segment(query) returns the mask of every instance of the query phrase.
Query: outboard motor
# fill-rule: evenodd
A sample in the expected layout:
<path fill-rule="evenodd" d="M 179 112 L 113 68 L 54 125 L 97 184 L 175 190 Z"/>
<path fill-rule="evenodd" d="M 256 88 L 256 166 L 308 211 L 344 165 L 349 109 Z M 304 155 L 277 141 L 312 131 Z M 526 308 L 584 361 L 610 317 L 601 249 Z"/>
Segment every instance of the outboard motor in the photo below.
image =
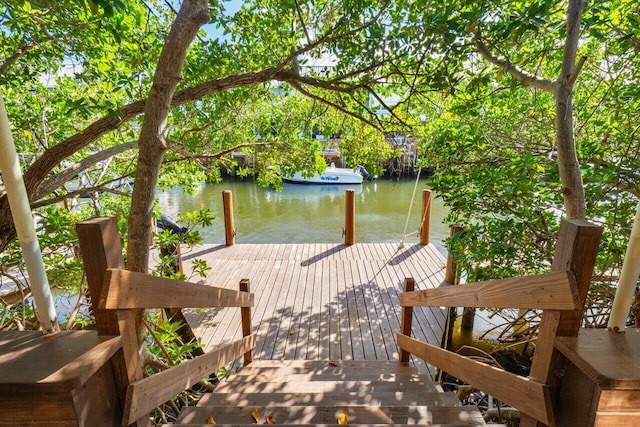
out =
<path fill-rule="evenodd" d="M 377 175 L 375 176 L 370 175 L 366 169 L 363 165 L 358 165 L 355 170 L 361 174 L 365 180 L 370 181 L 377 179 Z"/>
<path fill-rule="evenodd" d="M 175 234 L 180 235 L 184 234 L 188 232 L 188 227 L 182 227 L 178 224 L 169 216 L 163 213 L 160 219 L 157 223 L 158 227 L 163 230 L 168 230 Z"/>

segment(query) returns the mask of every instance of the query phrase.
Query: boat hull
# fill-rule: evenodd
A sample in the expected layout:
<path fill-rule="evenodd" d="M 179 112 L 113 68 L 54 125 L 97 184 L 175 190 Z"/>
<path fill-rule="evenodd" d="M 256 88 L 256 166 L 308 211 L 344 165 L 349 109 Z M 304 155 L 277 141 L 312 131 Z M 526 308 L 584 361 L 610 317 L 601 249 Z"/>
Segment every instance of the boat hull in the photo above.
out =
<path fill-rule="evenodd" d="M 315 175 L 310 177 L 303 177 L 302 173 L 298 172 L 291 176 L 287 177 L 283 177 L 283 181 L 290 183 L 317 185 L 327 184 L 334 185 L 340 185 L 345 184 L 347 185 L 362 184 L 363 180 L 363 176 L 358 172 L 352 169 L 342 168 L 332 168 L 328 167 L 324 173 Z"/>

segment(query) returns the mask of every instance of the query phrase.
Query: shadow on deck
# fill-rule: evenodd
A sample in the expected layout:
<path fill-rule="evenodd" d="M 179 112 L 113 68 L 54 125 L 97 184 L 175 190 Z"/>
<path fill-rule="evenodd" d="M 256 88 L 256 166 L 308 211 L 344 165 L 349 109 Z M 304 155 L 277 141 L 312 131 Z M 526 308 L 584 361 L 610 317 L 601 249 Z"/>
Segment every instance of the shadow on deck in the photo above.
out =
<path fill-rule="evenodd" d="M 235 290 L 241 278 L 249 278 L 256 301 L 252 322 L 256 338 L 255 358 L 266 360 L 399 360 L 395 334 L 400 333 L 401 311 L 398 299 L 406 277 L 416 278 L 418 290 L 441 286 L 444 275 L 445 261 L 434 246 L 409 245 L 401 249 L 394 243 L 347 245 L 342 244 L 259 244 L 226 246 L 216 245 L 199 247 L 183 256 L 185 271 L 189 271 L 189 264 L 195 259 L 205 259 L 212 270 L 204 282 Z M 242 335 L 237 310 L 213 308 L 204 313 L 199 310 L 185 310 L 185 315 L 196 336 L 201 338 L 206 351 L 219 345 L 236 340 Z M 413 332 L 422 340 L 440 346 L 445 328 L 446 309 L 435 307 L 415 309 L 416 324 Z M 413 358 L 412 363 L 424 374 L 431 370 L 421 359 Z"/>

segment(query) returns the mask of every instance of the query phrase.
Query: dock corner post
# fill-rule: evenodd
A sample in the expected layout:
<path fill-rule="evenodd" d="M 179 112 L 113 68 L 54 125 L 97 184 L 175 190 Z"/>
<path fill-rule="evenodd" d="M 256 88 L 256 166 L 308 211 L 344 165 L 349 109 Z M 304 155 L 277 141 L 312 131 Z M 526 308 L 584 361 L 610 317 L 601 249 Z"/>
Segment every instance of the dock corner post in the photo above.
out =
<path fill-rule="evenodd" d="M 347 189 L 345 193 L 345 233 L 344 231 L 345 243 L 347 245 L 351 245 L 355 244 L 355 190 L 351 189 Z"/>
<path fill-rule="evenodd" d="M 404 335 L 411 336 L 413 313 L 413 307 L 409 306 L 404 306 L 406 307 L 402 307 L 401 322 L 401 333 Z M 415 290 L 415 280 L 412 278 L 405 278 L 404 283 L 404 292 L 411 292 Z M 407 363 L 409 362 L 410 353 L 402 348 L 400 351 L 400 362 Z"/>
<path fill-rule="evenodd" d="M 243 337 L 246 337 L 252 334 L 251 307 L 241 307 L 241 320 Z M 239 287 L 241 292 L 250 292 L 250 280 L 245 278 L 240 281 Z M 247 365 L 253 361 L 253 349 L 244 354 L 244 365 Z"/>
<path fill-rule="evenodd" d="M 448 253 L 445 274 L 444 281 L 455 285 L 455 281 L 457 274 L 457 265 L 453 259 L 451 253 Z M 454 235 L 462 230 L 462 227 L 458 226 L 453 226 L 450 230 L 450 237 L 454 236 Z"/>
<path fill-rule="evenodd" d="M 223 200 L 224 223 L 225 225 L 225 242 L 228 247 L 234 245 L 236 232 L 235 231 L 233 212 L 232 193 L 229 189 L 222 192 Z"/>
<path fill-rule="evenodd" d="M 420 235 L 419 240 L 421 245 L 425 245 L 429 244 L 430 232 L 430 226 L 431 206 L 432 194 L 431 190 L 425 189 L 422 194 L 422 210 L 420 231 Z"/>

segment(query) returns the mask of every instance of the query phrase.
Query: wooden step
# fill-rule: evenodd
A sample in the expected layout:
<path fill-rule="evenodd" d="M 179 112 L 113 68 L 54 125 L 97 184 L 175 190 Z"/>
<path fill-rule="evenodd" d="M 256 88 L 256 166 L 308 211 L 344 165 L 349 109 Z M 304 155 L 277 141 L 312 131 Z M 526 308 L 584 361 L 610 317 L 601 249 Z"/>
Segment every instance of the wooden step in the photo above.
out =
<path fill-rule="evenodd" d="M 406 363 L 397 361 L 377 360 L 364 361 L 346 360 L 335 361 L 321 360 L 255 360 L 250 364 L 243 367 L 238 372 L 238 374 L 249 372 L 253 369 L 270 369 L 291 370 L 291 373 L 303 373 L 320 371 L 324 370 L 345 369 L 366 369 L 375 369 L 381 372 L 416 372 L 415 368 Z"/>
<path fill-rule="evenodd" d="M 212 393 L 205 394 L 196 407 L 185 408 L 176 423 L 182 425 L 204 425 L 211 416 L 219 427 L 226 426 L 256 425 L 252 413 L 255 407 L 262 417 L 259 424 L 265 424 L 267 415 L 273 417 L 277 425 L 316 426 L 334 426 L 340 413 L 346 413 L 349 425 L 379 427 L 394 424 L 405 424 L 449 427 L 460 426 L 486 426 L 476 407 L 463 407 L 453 393 L 446 393 L 427 375 L 420 375 L 414 367 L 394 361 L 262 361 L 258 360 L 243 368 L 218 385 Z"/>
<path fill-rule="evenodd" d="M 431 423 L 427 424 L 412 424 L 411 427 L 467 427 L 471 426 L 478 427 L 505 427 L 505 424 L 488 424 L 480 423 L 476 424 L 462 423 L 448 423 L 444 424 L 440 423 L 438 424 Z M 273 424 L 282 427 L 341 427 L 337 424 L 279 424 Z M 231 424 L 216 424 L 216 427 L 255 427 L 257 423 L 249 423 L 247 424 L 237 423 Z M 378 424 L 373 424 L 351 424 L 352 426 L 363 427 L 390 427 L 390 424 L 386 423 Z M 184 427 L 206 427 L 212 424 L 200 423 L 185 423 L 187 424 L 179 424 Z M 177 424 L 163 424 L 159 427 L 171 427 Z"/>
<path fill-rule="evenodd" d="M 305 393 L 206 393 L 199 402 L 197 406 L 248 406 L 263 407 L 313 405 L 327 406 L 368 405 L 376 407 L 381 406 L 405 406 L 420 405 L 443 406 L 461 406 L 460 402 L 454 393 L 432 392 L 413 393 L 395 392 L 380 392 L 373 395 L 369 393 L 351 393 L 347 392 L 321 393 L 306 392 Z"/>
<path fill-rule="evenodd" d="M 234 383 L 267 382 L 297 382 L 320 381 L 375 381 L 380 382 L 384 381 L 407 382 L 428 382 L 432 381 L 431 376 L 426 374 L 419 374 L 415 372 L 387 373 L 380 373 L 373 370 L 355 370 L 330 372 L 330 371 L 302 373 L 288 373 L 285 371 L 271 370 L 267 369 L 265 370 L 253 370 L 251 374 L 245 374 L 232 376 Z"/>
<path fill-rule="evenodd" d="M 309 393 L 351 392 L 357 393 L 399 392 L 414 393 L 431 392 L 440 391 L 438 386 L 434 383 L 430 381 L 405 381 L 401 382 L 379 381 L 314 381 L 292 382 L 259 382 L 249 383 L 241 382 L 227 381 L 220 384 L 213 393 Z"/>
<path fill-rule="evenodd" d="M 259 408 L 262 419 L 261 425 L 267 416 L 272 416 L 277 424 L 335 424 L 340 413 L 346 413 L 349 425 L 358 424 L 449 424 L 453 423 L 467 426 L 472 425 L 485 425 L 482 417 L 475 407 L 453 406 L 455 407 L 419 406 L 391 407 L 352 406 L 289 406 L 285 407 Z M 239 407 L 220 407 L 191 407 L 185 408 L 178 419 L 178 423 L 205 423 L 210 416 L 218 424 L 251 423 L 253 421 L 252 412 L 253 406 Z"/>

